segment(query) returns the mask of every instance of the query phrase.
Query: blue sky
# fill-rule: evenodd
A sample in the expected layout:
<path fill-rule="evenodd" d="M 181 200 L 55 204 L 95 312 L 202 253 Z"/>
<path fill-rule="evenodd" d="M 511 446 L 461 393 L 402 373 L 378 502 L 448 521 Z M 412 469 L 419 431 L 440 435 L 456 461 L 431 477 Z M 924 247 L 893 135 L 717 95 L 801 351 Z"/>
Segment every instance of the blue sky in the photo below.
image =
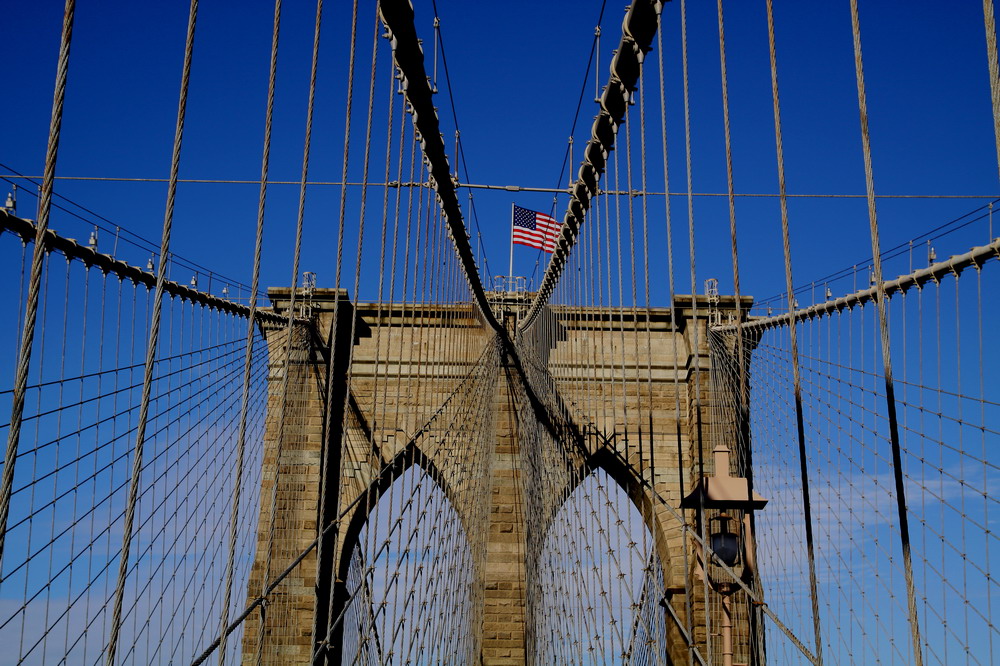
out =
<path fill-rule="evenodd" d="M 981 11 L 976 3 L 888 2 L 861 0 L 876 187 L 880 194 L 981 195 L 972 199 L 880 199 L 883 247 L 893 247 L 984 205 L 1000 193 Z M 601 3 L 537 2 L 478 3 L 437 0 L 452 90 L 439 66 L 439 108 L 447 146 L 452 146 L 454 101 L 463 141 L 462 182 L 551 188 L 565 185 L 564 158 L 582 82 L 586 90 L 575 133 L 574 169 L 596 110 L 594 68 L 585 76 Z M 106 2 L 78 6 L 58 175 L 163 179 L 168 174 L 187 8 L 185 3 Z M 863 194 L 864 186 L 848 4 L 777 1 L 776 15 L 787 182 L 790 194 Z M 252 181 L 259 176 L 272 4 L 205 0 L 201 5 L 181 178 Z M 0 172 L 42 173 L 62 6 L 48 0 L 4 7 L 6 62 Z M 764 2 L 730 2 L 726 6 L 735 179 L 739 193 L 774 194 L 777 186 Z M 226 280 L 249 281 L 257 198 L 256 185 L 180 184 L 173 251 L 224 276 L 198 285 L 218 294 Z M 795 198 L 789 204 L 796 285 L 820 279 L 871 256 L 865 199 Z M 688 21 L 694 192 L 726 191 L 715 5 L 690 2 Z M 311 2 L 284 2 L 271 179 L 294 182 L 299 176 L 314 9 Z M 165 183 L 59 180 L 56 192 L 93 212 L 54 212 L 51 224 L 59 233 L 85 241 L 98 214 L 106 227 L 120 226 L 158 245 L 166 190 Z M 328 2 L 326 10 L 310 180 L 327 182 L 340 180 L 350 5 Z M 739 198 L 737 208 L 744 292 L 763 299 L 784 289 L 777 199 Z M 507 270 L 511 203 L 548 212 L 553 194 L 476 191 L 474 216 L 461 189 L 464 210 L 493 275 Z M 339 189 L 319 184 L 309 189 L 302 270 L 316 271 L 320 286 L 332 286 Z M 694 204 L 699 291 L 704 278 L 719 277 L 722 292 L 731 291 L 726 198 L 697 197 Z M 678 1 L 665 9 L 664 30 L 672 193 L 686 190 Z M 262 285 L 288 285 L 297 194 L 295 185 L 274 185 L 269 190 Z M 373 3 L 362 3 L 349 180 L 360 178 L 368 59 L 374 27 Z M 654 304 L 666 304 L 662 198 L 650 200 Z M 381 42 L 371 180 L 380 183 L 388 73 L 386 44 Z M 677 291 L 689 292 L 686 201 L 673 196 Z M 988 240 L 984 220 L 934 242 L 939 260 Z M 603 85 L 622 16 L 620 2 L 604 9 L 598 76 Z M 101 233 L 99 248 L 143 266 L 150 251 Z M 417 19 L 431 70 L 433 4 L 417 0 Z M 372 298 L 377 249 L 370 234 L 364 253 L 362 298 Z M 927 261 L 921 246 L 886 266 L 890 277 Z M 655 68 L 646 77 L 648 126 L 659 123 Z M 655 131 L 649 163 L 650 190 L 664 191 Z M 515 253 L 515 274 L 531 275 L 539 254 L 521 247 Z M 348 198 L 348 250 L 352 256 L 359 199 L 355 188 Z M 832 286 L 835 295 L 868 285 L 865 268 Z M 21 195 L 19 214 L 34 218 L 34 200 Z M 172 278 L 187 283 L 194 269 L 175 267 Z M 904 383 L 915 362 L 896 365 Z M 17 265 L 4 265 L 8 283 L 16 279 Z M 559 217 L 567 204 L 562 194 L 553 205 Z M 381 207 L 373 206 L 368 221 L 376 227 Z"/>
<path fill-rule="evenodd" d="M 998 186 L 981 9 L 976 3 L 906 5 L 868 0 L 861 5 L 876 184 L 879 194 L 995 194 Z M 560 174 L 601 3 L 464 3 L 440 0 L 437 5 L 468 170 L 461 181 L 550 188 L 566 181 Z M 187 4 L 108 2 L 78 6 L 58 174 L 163 179 L 168 173 Z M 861 195 L 864 191 L 848 3 L 775 3 L 788 192 Z M 181 178 L 252 179 L 259 177 L 272 5 L 266 2 L 204 2 L 201 6 Z M 61 2 L 15 3 L 5 9 L 7 52 L 14 57 L 4 76 L 7 100 L 0 162 L 27 175 L 42 172 L 60 26 Z M 736 190 L 743 193 L 775 193 L 777 188 L 764 3 L 728 3 L 726 10 Z M 257 194 L 255 185 L 181 184 L 175 221 L 174 252 L 231 278 L 248 282 Z M 694 191 L 725 192 L 717 29 L 714 3 L 690 3 L 688 14 Z M 864 199 L 793 199 L 790 208 L 796 284 L 806 283 L 871 256 Z M 284 5 L 271 178 L 295 181 L 299 176 L 314 5 L 288 2 Z M 346 3 L 327 3 L 310 179 L 339 181 L 349 9 Z M 123 227 L 158 243 L 166 184 L 60 181 L 56 191 Z M 783 289 L 777 200 L 741 198 L 737 205 L 744 290 L 762 299 Z M 892 246 L 988 202 L 984 199 L 879 201 L 884 246 Z M 510 203 L 549 211 L 552 194 L 476 191 L 475 210 L 491 273 L 506 272 Z M 663 14 L 672 192 L 685 191 L 678 2 L 671 2 Z M 718 276 L 722 291 L 731 290 L 726 199 L 696 198 L 698 281 Z M 297 186 L 282 185 L 269 190 L 263 283 L 288 283 Z M 317 186 L 309 189 L 303 269 L 318 272 L 320 285 L 330 285 L 337 188 Z M 362 3 L 355 104 L 364 108 L 372 29 L 371 8 Z M 620 36 L 621 5 L 608 5 L 604 12 L 599 79 L 606 80 L 609 57 Z M 680 291 L 688 291 L 685 200 L 673 198 Z M 592 69 L 575 136 L 580 151 L 596 109 Z M 987 238 L 981 225 L 974 234 L 937 242 L 939 257 L 963 251 Z M 417 26 L 431 60 L 434 10 L 430 3 L 416 2 Z M 89 225 L 57 212 L 51 225 L 65 235 L 86 239 Z M 441 66 L 438 104 L 447 145 L 452 146 L 453 124 Z M 522 247 L 515 250 L 515 274 L 531 274 L 538 254 Z M 363 115 L 354 119 L 352 173 L 360 173 Z M 648 125 L 659 123 L 656 79 L 648 79 Z M 663 191 L 659 168 L 650 166 L 650 190 Z M 33 198 L 21 195 L 21 215 L 33 217 Z M 567 200 L 561 195 L 555 210 L 560 218 Z M 136 251 L 128 260 L 138 264 L 147 253 Z M 371 181 L 382 181 L 376 158 Z M 649 209 L 662 211 L 661 199 L 653 198 Z M 661 211 L 649 222 L 662 227 Z"/>

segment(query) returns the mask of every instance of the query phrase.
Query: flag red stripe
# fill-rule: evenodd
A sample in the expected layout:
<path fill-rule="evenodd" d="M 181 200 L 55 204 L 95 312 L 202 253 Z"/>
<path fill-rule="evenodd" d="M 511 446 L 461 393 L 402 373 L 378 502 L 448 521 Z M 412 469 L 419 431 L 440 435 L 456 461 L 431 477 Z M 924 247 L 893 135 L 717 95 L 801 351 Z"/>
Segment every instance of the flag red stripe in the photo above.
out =
<path fill-rule="evenodd" d="M 544 244 L 538 241 L 520 238 L 513 238 L 513 244 L 519 244 L 542 250 L 548 253 L 553 253 L 555 249 L 555 245 L 547 242 Z"/>
<path fill-rule="evenodd" d="M 554 253 L 561 230 L 561 223 L 551 216 L 533 210 L 535 216 L 533 229 L 513 225 L 512 232 L 512 244 L 518 244 L 538 249 L 550 254 Z"/>
<path fill-rule="evenodd" d="M 524 245 L 538 249 L 543 249 L 542 244 L 540 243 L 529 240 L 514 237 L 513 242 L 515 244 L 520 244 Z"/>

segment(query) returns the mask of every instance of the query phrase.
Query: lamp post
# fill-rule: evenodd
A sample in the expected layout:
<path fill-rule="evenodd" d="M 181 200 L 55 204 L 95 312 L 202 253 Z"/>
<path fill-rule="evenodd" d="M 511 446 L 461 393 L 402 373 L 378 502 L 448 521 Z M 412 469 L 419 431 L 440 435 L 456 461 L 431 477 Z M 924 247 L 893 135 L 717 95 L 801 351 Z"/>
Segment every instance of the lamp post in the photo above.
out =
<path fill-rule="evenodd" d="M 710 537 L 710 548 L 723 563 L 730 567 L 735 566 L 740 560 L 739 535 L 729 532 L 728 523 L 731 518 L 728 514 L 720 514 L 711 520 L 718 523 L 718 531 L 713 532 Z M 736 591 L 736 586 L 728 581 L 713 581 L 713 587 L 721 596 L 722 621 L 721 626 L 722 654 L 723 666 L 733 666 L 732 616 L 731 603 L 732 594 Z"/>
<path fill-rule="evenodd" d="M 754 567 L 752 536 L 749 532 L 749 512 L 763 508 L 768 501 L 750 489 L 748 479 L 730 476 L 730 450 L 724 445 L 719 445 L 713 450 L 716 474 L 699 479 L 693 491 L 682 500 L 681 507 L 697 509 L 699 522 L 704 521 L 704 510 L 716 510 L 721 511 L 709 520 L 713 525 L 707 546 L 712 553 L 703 553 L 702 562 L 703 569 L 713 588 L 721 597 L 722 619 L 721 624 L 722 660 L 723 666 L 733 666 L 734 650 L 732 636 L 732 595 L 739 589 L 735 582 L 727 577 L 720 579 L 712 575 L 712 555 L 730 569 L 742 564 L 744 579 L 748 575 L 752 576 Z M 742 511 L 744 515 L 744 530 L 742 536 L 730 530 L 729 523 L 735 518 L 726 511 Z"/>

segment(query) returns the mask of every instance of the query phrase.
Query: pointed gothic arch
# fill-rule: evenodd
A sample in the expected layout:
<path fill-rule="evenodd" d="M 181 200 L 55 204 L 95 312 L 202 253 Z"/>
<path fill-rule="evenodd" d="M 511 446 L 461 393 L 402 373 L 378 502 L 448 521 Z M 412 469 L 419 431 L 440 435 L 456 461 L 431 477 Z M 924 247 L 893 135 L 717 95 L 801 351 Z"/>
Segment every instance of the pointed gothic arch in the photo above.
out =
<path fill-rule="evenodd" d="M 384 664 L 390 653 L 404 649 L 414 658 L 424 650 L 463 650 L 462 633 L 453 625 L 444 633 L 442 622 L 449 623 L 440 612 L 449 607 L 466 608 L 474 603 L 472 580 L 454 590 L 446 589 L 425 570 L 433 570 L 438 563 L 447 560 L 454 572 L 480 575 L 475 566 L 467 516 L 453 488 L 432 458 L 412 440 L 392 457 L 369 484 L 347 521 L 336 563 L 336 575 L 331 616 L 337 624 L 331 634 L 331 663 L 352 663 L 363 654 Z M 433 594 L 438 608 L 429 610 L 411 605 L 403 588 L 419 584 L 441 588 Z M 410 485 L 410 496 L 402 506 L 385 506 L 397 501 L 392 490 L 397 484 Z M 439 543 L 415 543 L 415 534 L 438 532 Z M 457 616 L 466 623 L 471 622 L 473 614 L 460 612 Z M 463 635 L 470 640 L 476 633 L 470 623 Z M 439 636 L 439 642 L 432 645 L 427 642 L 428 636 Z M 414 500 L 412 487 L 421 488 Z M 393 627 L 392 631 L 380 631 L 379 627 Z M 417 627 L 407 627 L 416 619 Z M 449 544 L 445 552 L 440 543 Z M 401 636 L 400 627 L 409 633 Z"/>

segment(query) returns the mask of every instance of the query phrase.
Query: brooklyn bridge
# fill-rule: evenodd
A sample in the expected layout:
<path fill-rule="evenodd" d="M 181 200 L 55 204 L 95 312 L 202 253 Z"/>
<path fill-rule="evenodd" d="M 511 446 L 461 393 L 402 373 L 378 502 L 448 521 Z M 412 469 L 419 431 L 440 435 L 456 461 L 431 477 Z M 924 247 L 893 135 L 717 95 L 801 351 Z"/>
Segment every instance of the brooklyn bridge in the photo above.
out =
<path fill-rule="evenodd" d="M 3 455 L 0 482 L 0 664 L 695 664 L 998 664 L 1000 595 L 1000 370 L 997 238 L 992 211 L 1000 199 L 1000 84 L 993 0 L 958 8 L 859 0 L 824 3 L 633 0 L 623 9 L 601 3 L 452 3 L 420 0 L 139 6 L 66 2 L 8 9 L 12 39 L 0 177 L 8 193 L 0 215 L 0 300 L 9 319 L 0 336 Z M 562 164 L 551 188 L 532 174 Z M 552 140 L 550 116 L 571 129 Z"/>

